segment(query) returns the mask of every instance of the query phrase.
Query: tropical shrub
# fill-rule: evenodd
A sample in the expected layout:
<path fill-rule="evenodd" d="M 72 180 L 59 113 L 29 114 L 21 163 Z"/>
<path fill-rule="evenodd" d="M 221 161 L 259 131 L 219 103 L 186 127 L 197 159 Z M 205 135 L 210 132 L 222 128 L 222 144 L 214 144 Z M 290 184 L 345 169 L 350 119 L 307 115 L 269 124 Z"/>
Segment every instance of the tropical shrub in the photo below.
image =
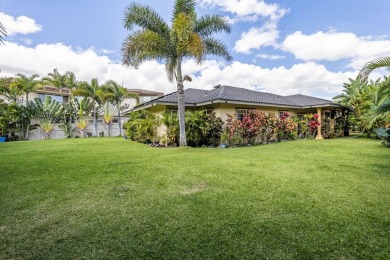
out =
<path fill-rule="evenodd" d="M 177 139 L 179 135 L 179 125 L 178 118 L 177 114 L 173 114 L 167 111 L 165 111 L 161 119 L 161 123 L 165 125 L 166 126 L 166 130 L 165 137 L 163 138 L 165 141 L 165 145 L 168 146 L 176 144 L 178 141 Z"/>
<path fill-rule="evenodd" d="M 256 110 L 251 110 L 243 117 L 242 121 L 237 119 L 235 115 L 227 114 L 227 118 L 225 127 L 224 131 L 227 136 L 227 142 L 230 146 L 241 145 L 253 144 L 257 144 L 265 142 L 270 142 L 272 138 L 275 138 L 279 127 L 279 120 L 274 113 L 267 114 L 263 112 Z"/>
<path fill-rule="evenodd" d="M 382 144 L 386 147 L 390 148 L 390 128 L 379 128 L 374 131 L 377 133 L 378 137 L 382 139 Z"/>
<path fill-rule="evenodd" d="M 290 112 L 285 112 L 279 117 L 277 136 L 278 140 L 292 140 L 296 139 L 297 135 L 297 124 L 292 116 Z"/>
<path fill-rule="evenodd" d="M 140 142 L 145 143 L 150 143 L 156 138 L 157 134 L 157 128 L 160 123 L 158 118 L 154 114 L 149 111 L 145 110 L 131 112 L 129 120 L 125 124 L 126 136 L 131 140 Z"/>
<path fill-rule="evenodd" d="M 318 114 L 305 114 L 301 120 L 300 119 L 298 123 L 299 131 L 299 138 L 308 139 L 314 139 L 316 135 L 317 131 L 318 128 L 321 124 L 318 119 L 319 118 Z"/>
<path fill-rule="evenodd" d="M 214 112 L 207 114 L 205 110 L 199 110 L 195 111 L 187 111 L 185 116 L 186 120 L 186 125 L 187 141 L 190 146 L 199 146 L 215 144 L 219 143 L 220 135 L 221 135 L 223 122 L 218 116 L 217 118 Z"/>
<path fill-rule="evenodd" d="M 207 114 L 205 110 L 197 110 L 195 111 L 186 111 L 186 136 L 189 146 L 198 146 L 209 145 L 218 145 L 220 141 L 222 129 L 223 122 L 220 117 L 216 117 L 214 112 Z M 173 114 L 166 111 L 162 116 L 161 121 L 166 127 L 166 132 L 165 137 L 166 145 L 178 144 L 179 130 L 179 126 L 177 114 Z"/>

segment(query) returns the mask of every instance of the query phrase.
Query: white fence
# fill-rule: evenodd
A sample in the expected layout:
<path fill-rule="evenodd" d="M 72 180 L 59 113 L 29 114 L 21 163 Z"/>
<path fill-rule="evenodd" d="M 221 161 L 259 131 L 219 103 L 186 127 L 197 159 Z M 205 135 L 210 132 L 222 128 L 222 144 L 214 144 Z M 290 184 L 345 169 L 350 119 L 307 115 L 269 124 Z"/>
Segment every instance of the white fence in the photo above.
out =
<path fill-rule="evenodd" d="M 43 131 L 38 127 L 36 128 L 38 129 L 31 130 L 29 136 L 29 140 L 43 140 L 45 139 L 45 135 Z M 60 128 L 60 124 L 56 125 L 54 129 L 51 133 L 49 138 L 52 139 L 62 139 L 66 138 L 64 131 Z M 110 136 L 118 136 L 119 134 L 119 130 L 117 122 L 112 124 L 111 123 L 109 128 L 110 132 Z M 98 129 L 98 137 L 100 132 L 104 132 L 104 136 L 108 136 L 106 125 L 101 123 L 97 123 Z M 72 124 L 72 129 L 76 129 L 73 132 L 73 137 L 83 137 L 76 127 L 75 124 Z M 93 124 L 89 124 L 89 125 L 85 131 L 86 136 L 88 131 L 89 132 L 93 134 L 91 135 L 94 135 L 94 131 Z M 122 128 L 122 134 L 123 136 L 125 131 Z M 127 121 L 128 120 L 123 120 L 122 123 Z"/>

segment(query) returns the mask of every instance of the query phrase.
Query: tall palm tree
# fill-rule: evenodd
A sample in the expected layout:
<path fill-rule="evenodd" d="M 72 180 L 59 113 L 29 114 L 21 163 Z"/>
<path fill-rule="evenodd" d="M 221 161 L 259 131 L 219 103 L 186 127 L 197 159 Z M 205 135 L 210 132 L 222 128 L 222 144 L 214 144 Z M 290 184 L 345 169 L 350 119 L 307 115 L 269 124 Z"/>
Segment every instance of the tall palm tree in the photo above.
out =
<path fill-rule="evenodd" d="M 367 79 L 369 74 L 374 70 L 379 68 L 388 67 L 389 70 L 390 68 L 390 56 L 386 57 L 383 57 L 375 59 L 371 61 L 364 65 L 362 69 L 359 74 L 359 75 L 362 79 L 363 80 Z"/>
<path fill-rule="evenodd" d="M 26 103 L 26 105 L 29 101 L 29 94 L 34 91 L 39 89 L 43 87 L 42 86 L 41 81 L 36 80 L 37 76 L 38 78 L 40 76 L 37 74 L 32 75 L 29 77 L 23 74 L 20 73 L 16 74 L 17 78 L 16 77 L 13 84 L 18 87 L 25 93 Z"/>
<path fill-rule="evenodd" d="M 76 78 L 74 73 L 69 71 L 65 72 L 64 74 L 60 74 L 57 69 L 54 69 L 52 73 L 48 73 L 48 76 L 43 78 L 42 80 L 43 84 L 45 84 L 58 88 L 60 91 L 61 98 L 61 102 L 63 102 L 63 89 L 67 89 L 71 90 L 75 88 L 76 86 Z"/>
<path fill-rule="evenodd" d="M 1 22 L 0 23 L 0 45 L 3 44 L 4 44 L 4 39 L 7 35 L 6 29 L 5 28 Z"/>
<path fill-rule="evenodd" d="M 137 94 L 128 92 L 128 89 L 120 85 L 116 82 L 112 80 L 108 80 L 105 84 L 107 88 L 108 91 L 112 93 L 112 95 L 113 95 L 111 100 L 112 102 L 116 107 L 117 114 L 118 120 L 119 135 L 121 136 L 122 134 L 121 113 L 122 109 L 121 108 L 122 104 L 126 99 L 130 97 L 136 99 L 136 102 L 139 103 L 139 97 Z"/>
<path fill-rule="evenodd" d="M 90 99 L 93 106 L 93 111 L 94 131 L 94 136 L 98 136 L 97 119 L 99 106 L 101 105 L 101 90 L 102 86 L 100 85 L 99 85 L 98 81 L 96 78 L 92 79 L 90 83 L 83 81 L 78 84 L 76 89 L 71 92 L 75 96 L 81 96 L 86 97 Z"/>
<path fill-rule="evenodd" d="M 184 58 L 195 58 L 196 62 L 200 63 L 205 60 L 207 54 L 217 55 L 224 58 L 229 61 L 232 59 L 225 45 L 220 41 L 212 37 L 213 34 L 222 31 L 230 33 L 231 29 L 225 18 L 218 15 L 208 15 L 198 18 L 195 10 L 196 0 L 175 0 L 171 27 L 162 19 L 160 15 L 151 8 L 142 4 L 132 3 L 128 6 L 125 12 L 124 27 L 130 31 L 130 33 L 123 43 L 122 52 L 122 60 L 124 65 L 136 68 L 145 61 L 150 60 L 156 60 L 160 61 L 165 60 L 165 67 L 168 78 L 171 82 L 175 77 L 177 88 L 178 109 L 180 133 L 180 146 L 187 146 L 185 131 L 185 114 L 184 91 L 182 69 L 182 63 Z M 140 30 L 133 30 L 135 26 L 139 26 Z"/>
<path fill-rule="evenodd" d="M 23 95 L 23 93 L 22 89 L 18 86 L 14 86 L 15 80 L 14 78 L 10 77 L 4 77 L 0 78 L 0 95 L 4 96 L 9 101 L 15 103 L 19 103 L 20 100 Z"/>

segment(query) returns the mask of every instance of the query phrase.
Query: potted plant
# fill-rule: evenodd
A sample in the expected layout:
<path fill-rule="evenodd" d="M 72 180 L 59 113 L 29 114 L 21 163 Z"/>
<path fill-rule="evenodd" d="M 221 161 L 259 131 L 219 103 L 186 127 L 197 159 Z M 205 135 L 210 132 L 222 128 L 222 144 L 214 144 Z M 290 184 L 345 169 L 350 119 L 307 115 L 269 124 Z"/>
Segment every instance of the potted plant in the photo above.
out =
<path fill-rule="evenodd" d="M 224 131 L 221 135 L 221 143 L 220 147 L 222 148 L 226 148 L 226 144 L 228 140 L 228 134 L 225 132 Z"/>
<path fill-rule="evenodd" d="M 0 120 L 0 142 L 6 142 L 7 138 L 7 122 L 4 120 Z"/>

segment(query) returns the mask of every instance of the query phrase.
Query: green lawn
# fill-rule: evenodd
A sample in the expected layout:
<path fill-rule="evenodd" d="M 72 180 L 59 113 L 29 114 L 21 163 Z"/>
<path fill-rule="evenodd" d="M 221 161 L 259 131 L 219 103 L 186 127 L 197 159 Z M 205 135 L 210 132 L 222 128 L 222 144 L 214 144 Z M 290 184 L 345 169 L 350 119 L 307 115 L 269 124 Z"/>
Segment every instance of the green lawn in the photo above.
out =
<path fill-rule="evenodd" d="M 60 259 L 90 258 L 105 259 L 119 258 L 128 259 L 162 258 L 167 259 L 230 259 L 234 258 L 273 259 L 384 259 L 390 256 L 390 150 L 383 147 L 379 141 L 360 138 L 351 138 L 316 141 L 296 141 L 253 147 L 226 149 L 188 148 L 153 148 L 118 138 L 91 138 L 81 139 L 0 143 L 0 259 L 18 258 L 23 259 L 41 258 Z"/>

